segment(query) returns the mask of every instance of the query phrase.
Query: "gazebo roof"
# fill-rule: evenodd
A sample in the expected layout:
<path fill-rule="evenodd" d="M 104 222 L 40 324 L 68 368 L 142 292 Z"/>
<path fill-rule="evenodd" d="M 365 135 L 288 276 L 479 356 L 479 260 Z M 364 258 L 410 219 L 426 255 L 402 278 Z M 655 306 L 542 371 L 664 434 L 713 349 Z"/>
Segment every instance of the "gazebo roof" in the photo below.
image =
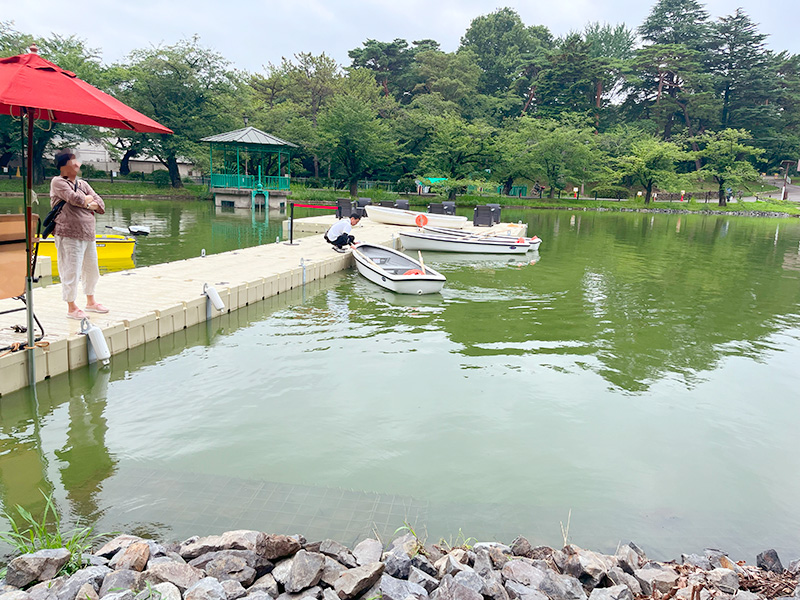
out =
<path fill-rule="evenodd" d="M 203 138 L 199 141 L 203 142 L 227 144 L 242 144 L 264 146 L 283 146 L 297 148 L 297 145 L 264 132 L 256 128 L 251 126 L 241 129 Z"/>

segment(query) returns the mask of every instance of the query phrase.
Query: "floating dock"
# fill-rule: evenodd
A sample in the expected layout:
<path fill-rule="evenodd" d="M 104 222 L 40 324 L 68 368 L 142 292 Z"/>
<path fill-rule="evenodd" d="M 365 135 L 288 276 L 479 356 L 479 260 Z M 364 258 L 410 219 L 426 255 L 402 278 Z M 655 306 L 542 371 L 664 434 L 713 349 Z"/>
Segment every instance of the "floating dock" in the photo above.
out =
<path fill-rule="evenodd" d="M 87 313 L 92 323 L 101 329 L 112 356 L 207 320 L 207 299 L 203 292 L 204 285 L 213 286 L 219 294 L 228 312 L 285 292 L 353 266 L 352 253 L 339 254 L 321 236 L 335 221 L 334 215 L 295 219 L 293 231 L 295 246 L 280 242 L 102 275 L 97 290 L 98 300 L 111 309 L 108 314 Z M 66 303 L 62 300 L 60 283 L 33 290 L 33 310 L 45 329 L 44 343 L 34 349 L 36 378 L 39 381 L 88 365 L 87 335 L 80 334 L 80 322 L 66 318 Z M 28 383 L 27 351 L 20 350 L 0 356 L 0 396 L 26 387 Z M 364 217 L 352 232 L 358 241 L 393 246 L 399 245 L 397 234 L 403 227 L 375 223 Z M 0 315 L 0 347 L 27 342 L 27 334 L 14 332 L 12 326 L 26 323 L 25 312 Z M 494 232 L 524 235 L 524 225 L 497 224 L 492 227 L 473 228 L 482 233 Z M 0 299 L 0 312 L 22 306 L 21 301 Z M 288 222 L 284 222 L 284 238 L 288 238 Z M 79 307 L 84 297 L 78 296 Z"/>

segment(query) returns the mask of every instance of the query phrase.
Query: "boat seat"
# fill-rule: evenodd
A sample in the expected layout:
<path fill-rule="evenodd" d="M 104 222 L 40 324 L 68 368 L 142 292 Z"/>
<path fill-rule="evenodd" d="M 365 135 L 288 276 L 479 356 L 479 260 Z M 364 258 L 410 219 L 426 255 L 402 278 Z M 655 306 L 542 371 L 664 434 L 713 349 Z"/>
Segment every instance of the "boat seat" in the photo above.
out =
<path fill-rule="evenodd" d="M 352 201 L 348 198 L 337 198 L 337 206 L 336 213 L 337 219 L 348 217 L 352 214 L 353 210 L 353 205 Z"/>
<path fill-rule="evenodd" d="M 442 203 L 445 215 L 456 215 L 456 207 L 454 201 L 444 201 Z"/>
<path fill-rule="evenodd" d="M 488 204 L 485 206 L 489 206 L 496 210 L 492 213 L 493 223 L 500 223 L 501 208 L 500 204 Z"/>
<path fill-rule="evenodd" d="M 406 199 L 398 199 L 395 203 L 395 208 L 403 210 L 408 210 L 409 208 L 409 201 Z"/>
<path fill-rule="evenodd" d="M 13 298 L 22 302 L 23 306 L 0 312 L 0 315 L 8 314 L 26 310 L 26 296 L 27 259 L 24 215 L 0 215 L 0 299 Z M 32 215 L 30 228 L 32 240 L 37 240 L 39 227 L 38 215 Z M 35 245 L 31 258 L 31 273 L 35 272 L 38 249 Z M 41 334 L 34 338 L 37 342 L 42 339 L 44 332 L 38 319 L 34 314 L 34 321 L 38 326 Z M 38 232 L 34 237 L 33 231 Z"/>
<path fill-rule="evenodd" d="M 358 198 L 354 207 L 352 211 L 362 217 L 366 216 L 366 211 L 364 207 L 372 204 L 372 200 L 369 198 Z"/>
<path fill-rule="evenodd" d="M 427 212 L 431 214 L 445 214 L 445 212 L 443 203 L 430 203 L 427 208 Z"/>
<path fill-rule="evenodd" d="M 390 208 L 394 208 L 395 206 L 395 202 L 391 201 L 380 201 L 378 206 Z"/>
<path fill-rule="evenodd" d="M 473 226 L 484 226 L 491 227 L 494 223 L 494 218 L 493 214 L 495 210 L 492 206 L 486 205 L 479 205 L 474 208 L 473 215 Z"/>

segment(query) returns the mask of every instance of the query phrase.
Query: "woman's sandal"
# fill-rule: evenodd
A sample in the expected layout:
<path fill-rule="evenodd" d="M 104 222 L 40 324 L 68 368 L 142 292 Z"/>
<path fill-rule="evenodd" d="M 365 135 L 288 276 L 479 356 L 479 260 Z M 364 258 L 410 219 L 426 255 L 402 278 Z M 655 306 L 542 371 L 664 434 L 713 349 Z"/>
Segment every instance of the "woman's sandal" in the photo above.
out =
<path fill-rule="evenodd" d="M 67 313 L 67 318 L 77 320 L 81 320 L 88 317 L 84 311 L 79 308 L 73 311 Z"/>
<path fill-rule="evenodd" d="M 103 314 L 109 312 L 109 309 L 103 305 L 99 303 L 92 305 L 87 305 L 84 310 L 91 312 L 99 313 Z"/>

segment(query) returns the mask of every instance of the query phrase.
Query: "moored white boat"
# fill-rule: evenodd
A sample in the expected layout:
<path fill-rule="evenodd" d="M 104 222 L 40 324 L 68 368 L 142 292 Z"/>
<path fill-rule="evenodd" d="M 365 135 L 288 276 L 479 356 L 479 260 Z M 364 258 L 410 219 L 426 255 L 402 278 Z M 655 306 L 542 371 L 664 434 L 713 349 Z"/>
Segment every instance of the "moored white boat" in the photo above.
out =
<path fill-rule="evenodd" d="M 440 234 L 424 231 L 401 231 L 399 234 L 404 250 L 420 250 L 444 252 L 497 254 L 524 254 L 530 249 L 531 245 L 525 238 L 503 238 Z"/>
<path fill-rule="evenodd" d="M 370 281 L 396 293 L 420 295 L 440 292 L 446 280 L 444 276 L 414 259 L 396 250 L 380 245 L 362 243 L 354 246 L 352 251 L 358 272 Z"/>
<path fill-rule="evenodd" d="M 448 215 L 425 213 L 420 212 L 373 205 L 367 205 L 365 208 L 368 218 L 373 221 L 381 223 L 394 225 L 415 226 L 419 227 L 427 225 L 446 228 L 462 229 L 467 223 L 467 218 L 463 216 Z"/>
<path fill-rule="evenodd" d="M 529 238 L 522 236 L 518 237 L 488 232 L 484 234 L 464 231 L 457 231 L 449 229 L 427 226 L 422 228 L 423 232 L 432 236 L 439 236 L 462 239 L 473 239 L 499 241 L 506 243 L 518 242 L 529 244 L 529 250 L 537 250 L 543 241 L 535 235 Z"/>

